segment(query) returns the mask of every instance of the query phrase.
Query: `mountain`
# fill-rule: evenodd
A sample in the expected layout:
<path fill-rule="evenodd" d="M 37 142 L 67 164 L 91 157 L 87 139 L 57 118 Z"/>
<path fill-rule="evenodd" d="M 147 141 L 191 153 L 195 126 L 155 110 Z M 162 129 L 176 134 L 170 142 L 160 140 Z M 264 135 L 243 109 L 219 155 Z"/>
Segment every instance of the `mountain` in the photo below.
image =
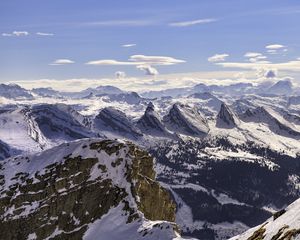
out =
<path fill-rule="evenodd" d="M 4 142 L 11 148 L 26 152 L 36 152 L 40 151 L 50 145 L 47 140 L 39 128 L 37 123 L 28 116 L 30 109 L 29 107 L 19 107 L 21 108 L 6 110 L 0 114 L 0 139 Z"/>
<path fill-rule="evenodd" d="M 170 110 L 168 114 L 163 118 L 163 122 L 168 129 L 174 132 L 186 135 L 201 137 L 205 136 L 209 131 L 209 127 L 204 117 L 199 113 L 197 109 L 187 105 L 176 103 L 175 103 Z"/>
<path fill-rule="evenodd" d="M 104 95 L 119 94 L 123 93 L 123 91 L 117 87 L 111 86 L 107 85 L 109 86 L 100 86 L 93 88 L 88 88 L 80 92 L 81 95 L 83 96 L 87 96 L 92 93 L 94 95 Z"/>
<path fill-rule="evenodd" d="M 23 88 L 18 85 L 14 84 L 0 84 L 0 96 L 3 97 L 10 99 L 33 99 L 33 95 L 27 90 Z"/>
<path fill-rule="evenodd" d="M 129 93 L 111 94 L 108 97 L 109 101 L 112 102 L 112 101 L 119 102 L 124 102 L 130 104 L 139 104 L 143 99 L 143 98 L 139 96 L 140 95 L 135 92 L 131 92 Z"/>
<path fill-rule="evenodd" d="M 50 87 L 46 87 L 48 88 L 34 88 L 30 91 L 40 96 L 45 97 L 62 98 L 63 96 L 64 95 L 60 92 L 55 90 Z"/>
<path fill-rule="evenodd" d="M 288 95 L 292 94 L 293 90 L 293 86 L 291 81 L 289 80 L 282 80 L 275 83 L 275 84 L 268 89 L 267 90 L 266 92 L 272 94 L 284 95 Z"/>
<path fill-rule="evenodd" d="M 94 136 L 94 134 L 88 130 L 84 124 L 88 124 L 84 117 L 77 112 L 69 106 L 62 104 L 53 105 L 49 104 L 34 105 L 30 110 L 27 115 L 36 122 L 40 130 L 46 138 L 50 139 L 56 142 L 78 139 L 83 138 Z"/>
<path fill-rule="evenodd" d="M 202 109 L 205 112 L 206 109 L 213 110 L 209 112 L 219 112 L 222 104 L 223 102 L 218 98 L 212 94 L 208 92 L 204 92 L 202 93 L 195 93 L 191 95 L 188 96 L 188 98 L 193 98 L 199 101 L 198 107 Z"/>
<path fill-rule="evenodd" d="M 300 239 L 300 198 L 294 202 L 285 209 L 280 210 L 276 213 L 264 223 L 247 231 L 244 233 L 235 237 L 231 238 L 231 240 L 249 240 L 247 239 L 273 240 L 296 239 L 294 240 Z"/>
<path fill-rule="evenodd" d="M 300 137 L 300 131 L 290 122 L 286 120 L 280 115 L 273 110 L 269 108 L 263 107 L 259 107 L 254 110 L 252 110 L 248 109 L 244 114 L 242 117 L 243 121 L 249 122 L 262 123 L 266 124 L 270 130 L 279 135 L 288 136 L 290 136 L 298 138 Z"/>
<path fill-rule="evenodd" d="M 165 137 L 170 137 L 171 133 L 166 129 L 157 113 L 155 111 L 154 106 L 152 102 L 150 102 L 147 107 L 144 114 L 137 122 L 137 126 L 142 132 L 152 136 Z"/>
<path fill-rule="evenodd" d="M 291 105 L 300 105 L 300 96 L 293 96 L 289 97 L 288 102 L 289 107 Z"/>
<path fill-rule="evenodd" d="M 1 165 L 0 192 L 0 205 L 1 239 L 84 239 L 88 240 L 101 239 L 146 239 L 150 240 L 159 239 L 169 240 L 174 239 L 181 239 L 177 225 L 173 222 L 175 218 L 175 205 L 168 192 L 155 181 L 155 173 L 153 169 L 153 159 L 144 151 L 129 143 L 118 141 L 90 139 L 66 143 L 32 156 L 20 156 L 2 161 Z"/>
<path fill-rule="evenodd" d="M 62 104 L 50 105 L 52 104 L 38 104 L 40 105 L 27 106 L 5 110 L 0 115 L 0 139 L 8 145 L 12 149 L 23 152 L 37 152 L 57 144 L 71 140 L 96 136 L 96 134 L 91 132 L 89 128 L 90 123 L 88 118 L 83 116 L 77 112 L 70 106 Z"/>
<path fill-rule="evenodd" d="M 94 118 L 93 129 L 97 131 L 98 132 L 105 132 L 106 135 L 113 134 L 115 134 L 115 136 L 124 136 L 128 138 L 131 138 L 136 139 L 143 136 L 139 129 L 135 127 L 131 120 L 126 115 L 126 114 L 121 111 L 111 107 L 107 107 L 103 109 L 102 109 L 98 115 Z"/>
<path fill-rule="evenodd" d="M 220 128 L 231 128 L 236 127 L 239 123 L 240 121 L 234 112 L 224 103 L 223 103 L 217 116 L 216 126 Z"/>

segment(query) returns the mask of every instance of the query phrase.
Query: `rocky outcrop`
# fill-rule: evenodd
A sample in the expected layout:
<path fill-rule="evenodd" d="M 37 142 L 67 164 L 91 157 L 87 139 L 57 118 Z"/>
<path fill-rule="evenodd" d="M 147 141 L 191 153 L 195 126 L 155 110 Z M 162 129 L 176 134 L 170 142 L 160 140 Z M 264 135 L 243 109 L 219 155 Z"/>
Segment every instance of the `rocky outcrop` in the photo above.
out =
<path fill-rule="evenodd" d="M 209 127 L 205 118 L 199 113 L 197 109 L 187 105 L 177 103 L 172 106 L 172 107 L 169 112 L 163 119 L 164 124 L 165 124 L 168 129 L 177 133 L 183 134 L 191 136 L 202 137 L 206 135 L 209 131 Z"/>
<path fill-rule="evenodd" d="M 240 122 L 238 118 L 232 110 L 224 103 L 221 106 L 220 110 L 217 116 L 216 126 L 222 128 L 232 128 L 236 127 L 239 123 Z"/>
<path fill-rule="evenodd" d="M 155 111 L 154 106 L 152 102 L 150 102 L 147 107 L 143 116 L 139 119 L 137 123 L 137 127 L 144 133 L 146 133 L 153 136 L 165 137 L 169 137 L 172 135 L 171 134 L 165 127 L 161 121 L 159 116 L 158 115 Z"/>
<path fill-rule="evenodd" d="M 100 239 L 103 232 L 97 232 L 97 238 L 92 237 L 93 229 L 98 227 L 99 222 L 113 214 L 117 213 L 117 219 L 124 219 L 124 224 L 115 227 L 114 233 L 120 231 L 124 239 L 135 239 L 152 234 L 156 236 L 163 233 L 169 239 L 176 237 L 177 226 L 173 223 L 175 219 L 175 206 L 167 191 L 160 186 L 155 180 L 155 173 L 153 169 L 153 159 L 144 151 L 129 143 L 107 140 L 94 140 L 90 139 L 67 143 L 33 156 L 22 156 L 5 160 L 0 164 L 0 230 L 2 239 Z M 124 233 L 124 229 L 132 229 L 127 232 L 128 236 Z M 150 220 L 157 220 L 153 224 Z"/>

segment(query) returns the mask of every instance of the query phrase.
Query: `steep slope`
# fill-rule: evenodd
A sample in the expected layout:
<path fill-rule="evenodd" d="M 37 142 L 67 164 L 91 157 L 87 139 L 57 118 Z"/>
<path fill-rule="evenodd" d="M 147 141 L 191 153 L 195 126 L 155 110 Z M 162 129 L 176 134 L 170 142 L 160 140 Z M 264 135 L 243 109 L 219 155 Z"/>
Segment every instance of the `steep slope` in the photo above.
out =
<path fill-rule="evenodd" d="M 197 109 L 190 106 L 177 103 L 172 106 L 172 107 L 169 112 L 163 119 L 163 121 L 165 125 L 168 129 L 177 133 L 193 136 L 198 137 L 202 137 L 206 135 L 209 131 L 209 128 L 207 122 L 203 116 L 199 113 Z"/>
<path fill-rule="evenodd" d="M 171 133 L 167 130 L 161 121 L 159 116 L 158 115 L 155 111 L 154 106 L 152 102 L 150 102 L 147 107 L 143 116 L 138 120 L 137 125 L 137 126 L 142 132 L 152 136 L 165 137 L 170 137 Z"/>
<path fill-rule="evenodd" d="M 292 94 L 293 90 L 293 86 L 291 81 L 289 80 L 282 80 L 275 83 L 275 84 L 268 89 L 267 89 L 266 93 L 273 94 L 284 95 L 288 95 Z"/>
<path fill-rule="evenodd" d="M 299 138 L 300 136 L 300 130 L 296 129 L 294 125 L 286 120 L 280 115 L 271 109 L 269 108 L 263 107 L 259 107 L 254 110 L 252 110 L 248 109 L 242 116 L 243 121 L 248 122 L 262 123 L 267 125 L 271 131 L 272 131 L 276 134 L 285 136 L 290 137 L 294 137 Z"/>
<path fill-rule="evenodd" d="M 107 140 L 103 141 L 89 139 L 64 144 L 36 155 L 30 156 L 21 156 L 1 162 L 0 203 L 1 238 L 6 239 L 90 239 L 94 240 L 101 239 L 110 239 L 114 240 L 121 239 L 180 239 L 177 227 L 173 222 L 175 218 L 175 206 L 167 192 L 154 180 L 153 160 L 147 153 L 129 143 Z"/>
<path fill-rule="evenodd" d="M 57 105 L 45 104 L 32 106 L 34 107 L 26 114 L 38 124 L 39 128 L 45 137 L 55 142 L 58 142 L 83 138 L 89 137 L 95 135 L 88 130 L 88 128 L 84 124 L 88 125 L 87 120 L 72 108 L 66 105 L 61 104 Z"/>
<path fill-rule="evenodd" d="M 269 219 L 264 223 L 247 231 L 244 233 L 235 237 L 231 238 L 231 240 L 289 240 L 296 239 L 294 240 L 300 239 L 300 198 L 294 202 L 286 208 L 276 213 Z"/>
<path fill-rule="evenodd" d="M 10 149 L 8 145 L 0 140 L 0 160 L 2 160 L 6 158 L 10 157 L 11 153 L 10 155 Z"/>
<path fill-rule="evenodd" d="M 223 103 L 217 116 L 216 125 L 217 127 L 222 128 L 232 128 L 236 127 L 239 123 L 240 121 L 233 111 L 224 103 Z"/>
<path fill-rule="evenodd" d="M 134 126 L 132 122 L 126 115 L 126 114 L 121 111 L 111 107 L 107 107 L 107 108 L 102 109 L 99 114 L 95 117 L 93 125 L 93 130 L 101 132 L 105 132 L 106 135 L 113 134 L 117 136 L 122 136 L 135 139 L 140 137 L 143 135 L 142 134 L 139 129 Z"/>
<path fill-rule="evenodd" d="M 45 148 L 49 145 L 49 143 L 43 134 L 40 130 L 36 122 L 34 121 L 28 116 L 29 108 L 25 107 L 26 108 L 19 108 L 5 111 L 0 114 L 0 139 L 7 144 L 10 148 L 14 148 L 26 152 L 36 152 L 40 151 Z"/>

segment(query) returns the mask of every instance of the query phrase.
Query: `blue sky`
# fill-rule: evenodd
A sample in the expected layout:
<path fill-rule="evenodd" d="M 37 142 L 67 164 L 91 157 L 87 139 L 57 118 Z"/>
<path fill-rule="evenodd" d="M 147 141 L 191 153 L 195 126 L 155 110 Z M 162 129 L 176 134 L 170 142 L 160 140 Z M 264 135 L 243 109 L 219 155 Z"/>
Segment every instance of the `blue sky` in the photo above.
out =
<path fill-rule="evenodd" d="M 168 74 L 198 72 L 245 71 L 256 69 L 257 63 L 266 68 L 272 68 L 284 73 L 291 71 L 293 76 L 297 76 L 299 65 L 297 60 L 300 56 L 300 4 L 299 0 L 164 0 L 113 0 L 109 1 L 99 0 L 0 0 L 0 68 L 1 72 L 0 81 L 4 82 L 18 80 L 94 78 L 114 77 L 116 72 L 125 72 L 127 76 L 138 77 L 147 74 Z M 252 60 L 244 56 L 248 52 L 260 53 Z M 142 57 L 130 59 L 133 55 L 142 55 Z M 286 67 L 281 64 L 296 61 Z M 169 57 L 155 59 L 148 56 Z M 121 46 L 127 44 L 136 44 L 129 47 Z M 211 61 L 207 59 L 217 54 Z M 253 65 L 240 65 L 249 62 Z M 108 62 L 103 60 L 113 60 L 116 62 Z M 271 45 L 270 49 L 265 47 Z"/>

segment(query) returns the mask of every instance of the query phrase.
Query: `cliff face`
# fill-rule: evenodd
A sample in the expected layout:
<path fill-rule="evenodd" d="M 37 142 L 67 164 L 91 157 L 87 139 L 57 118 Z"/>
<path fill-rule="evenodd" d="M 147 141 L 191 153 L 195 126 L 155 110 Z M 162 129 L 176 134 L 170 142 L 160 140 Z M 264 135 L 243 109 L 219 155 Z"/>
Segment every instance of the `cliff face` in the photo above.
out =
<path fill-rule="evenodd" d="M 132 228 L 132 235 L 126 236 L 137 239 L 150 233 L 158 234 L 163 233 L 170 239 L 175 236 L 177 227 L 174 223 L 175 217 L 175 206 L 167 191 L 160 186 L 155 180 L 155 173 L 153 169 L 153 160 L 147 153 L 130 143 L 106 140 L 82 140 L 59 146 L 37 155 L 29 156 L 22 156 L 8 159 L 0 163 L 0 225 L 1 239 L 94 239 L 101 239 L 101 233 L 97 232 L 98 237 L 91 235 L 91 228 L 104 217 L 108 218 L 113 210 L 117 211 L 117 215 L 125 221 L 126 228 Z M 158 220 L 153 224 L 148 224 L 146 228 L 144 222 L 151 223 L 151 221 Z M 124 224 L 115 231 L 120 231 Z"/>

